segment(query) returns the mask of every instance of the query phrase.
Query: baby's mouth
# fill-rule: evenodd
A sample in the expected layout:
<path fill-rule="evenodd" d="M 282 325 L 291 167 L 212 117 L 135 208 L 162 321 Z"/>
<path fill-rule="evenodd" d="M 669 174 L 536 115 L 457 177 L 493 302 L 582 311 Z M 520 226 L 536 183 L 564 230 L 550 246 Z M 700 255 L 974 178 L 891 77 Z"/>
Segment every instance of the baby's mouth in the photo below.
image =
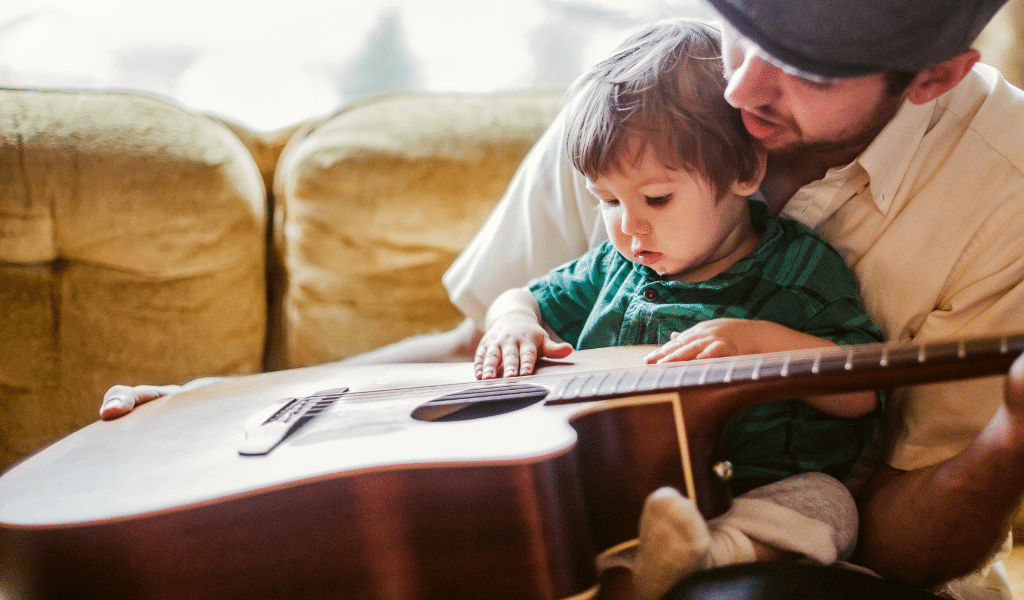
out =
<path fill-rule="evenodd" d="M 663 254 L 659 252 L 648 251 L 644 250 L 639 250 L 633 252 L 638 263 L 647 266 L 654 264 L 661 260 Z"/>

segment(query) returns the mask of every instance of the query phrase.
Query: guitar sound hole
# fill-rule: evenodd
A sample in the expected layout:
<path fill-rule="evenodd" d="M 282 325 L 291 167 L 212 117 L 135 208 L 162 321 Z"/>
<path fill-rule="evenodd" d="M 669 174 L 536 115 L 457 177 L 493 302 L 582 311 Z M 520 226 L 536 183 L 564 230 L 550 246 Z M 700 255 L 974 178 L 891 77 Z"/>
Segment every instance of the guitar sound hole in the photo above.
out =
<path fill-rule="evenodd" d="M 470 420 L 501 415 L 525 408 L 543 400 L 549 393 L 548 389 L 540 386 L 524 384 L 510 384 L 506 385 L 489 385 L 470 388 L 434 399 L 416 408 L 412 413 L 412 417 L 418 420 L 432 422 L 449 422 Z"/>

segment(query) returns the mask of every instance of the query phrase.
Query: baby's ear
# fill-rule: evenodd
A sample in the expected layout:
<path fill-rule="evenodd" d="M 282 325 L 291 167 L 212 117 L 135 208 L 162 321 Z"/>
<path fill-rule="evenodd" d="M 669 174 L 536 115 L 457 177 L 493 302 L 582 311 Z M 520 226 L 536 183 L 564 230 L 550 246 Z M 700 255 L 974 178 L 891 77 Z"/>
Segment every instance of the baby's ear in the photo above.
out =
<path fill-rule="evenodd" d="M 759 188 L 765 176 L 767 163 L 767 153 L 765 149 L 758 145 L 755 150 L 756 154 L 757 164 L 756 170 L 753 176 L 746 181 L 737 181 L 732 184 L 730 191 L 739 196 L 746 197 L 755 193 Z"/>

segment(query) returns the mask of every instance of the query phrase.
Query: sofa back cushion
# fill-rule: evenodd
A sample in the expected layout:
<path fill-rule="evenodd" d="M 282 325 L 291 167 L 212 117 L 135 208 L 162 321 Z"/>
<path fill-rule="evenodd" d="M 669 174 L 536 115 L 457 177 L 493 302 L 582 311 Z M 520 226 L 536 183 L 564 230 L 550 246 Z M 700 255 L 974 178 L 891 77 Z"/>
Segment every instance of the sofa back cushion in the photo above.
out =
<path fill-rule="evenodd" d="M 429 94 L 386 97 L 351 106 L 292 138 L 284 151 L 274 179 L 276 245 L 284 274 L 278 330 L 282 335 L 267 348 L 275 367 L 297 367 L 340 359 L 418 334 L 448 328 L 462 320 L 441 284 L 441 276 L 491 212 L 521 160 L 555 116 L 563 100 L 558 93 L 473 95 Z"/>
<path fill-rule="evenodd" d="M 132 93 L 0 90 L 0 307 L 0 471 L 21 456 L 96 419 L 103 392 L 114 383 L 180 383 L 200 375 L 254 372 L 260 370 L 265 332 L 265 191 L 251 155 L 225 125 L 157 98 Z"/>

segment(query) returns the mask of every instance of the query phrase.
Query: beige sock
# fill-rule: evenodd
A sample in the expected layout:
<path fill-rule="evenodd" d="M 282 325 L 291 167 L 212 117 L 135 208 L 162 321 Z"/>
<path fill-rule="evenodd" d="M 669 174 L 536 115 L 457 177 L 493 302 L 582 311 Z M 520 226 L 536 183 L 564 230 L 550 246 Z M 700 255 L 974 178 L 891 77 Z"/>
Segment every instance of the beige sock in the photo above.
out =
<path fill-rule="evenodd" d="M 640 520 L 639 542 L 634 570 L 634 583 L 638 600 L 656 600 L 664 595 L 675 583 L 694 572 L 706 567 L 710 557 L 711 536 L 707 524 L 693 502 L 674 489 L 666 487 L 656 491 L 647 498 Z"/>
<path fill-rule="evenodd" d="M 710 532 L 710 540 L 707 565 L 706 563 L 705 568 L 718 567 L 735 564 L 750 563 L 757 561 L 753 543 L 747 535 L 735 527 L 724 524 L 712 524 Z"/>

